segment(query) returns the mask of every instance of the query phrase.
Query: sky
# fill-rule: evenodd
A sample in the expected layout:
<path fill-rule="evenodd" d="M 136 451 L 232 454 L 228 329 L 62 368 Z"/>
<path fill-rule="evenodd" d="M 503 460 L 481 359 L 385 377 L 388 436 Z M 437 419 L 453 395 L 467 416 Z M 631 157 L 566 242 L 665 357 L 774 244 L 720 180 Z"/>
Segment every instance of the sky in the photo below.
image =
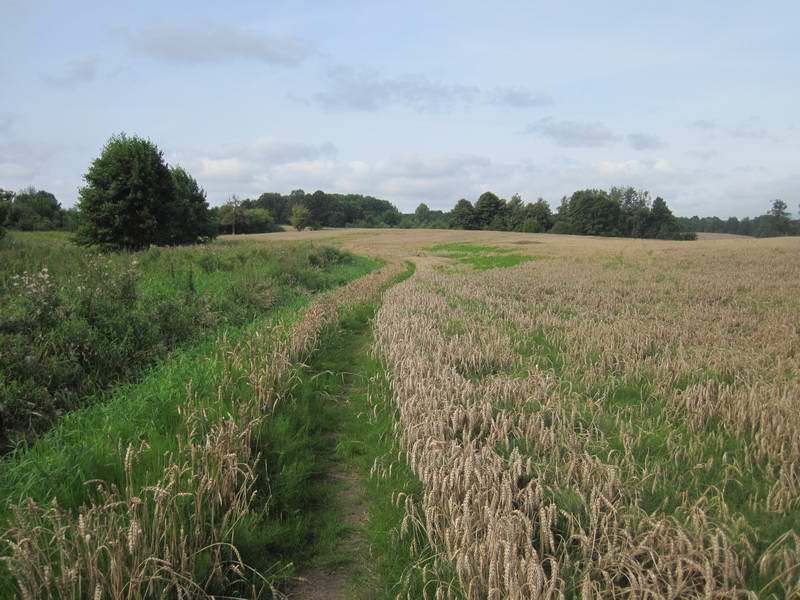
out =
<path fill-rule="evenodd" d="M 474 201 L 486 189 L 508 198 L 518 192 L 526 202 L 542 197 L 554 205 L 577 189 L 630 185 L 664 197 L 677 215 L 754 216 L 765 212 L 774 198 L 783 198 L 796 215 L 800 201 L 800 8 L 799 2 L 680 1 L 540 2 L 287 0 L 218 2 L 0 0 L 0 188 L 16 190 L 31 185 L 53 192 L 65 208 L 75 204 L 84 173 L 110 136 L 123 132 L 151 139 L 163 151 L 166 162 L 184 166 L 206 191 L 213 206 L 236 194 L 241 198 L 296 189 L 369 194 L 389 200 L 407 213 L 423 202 L 434 209 L 450 209 L 462 196 Z"/>

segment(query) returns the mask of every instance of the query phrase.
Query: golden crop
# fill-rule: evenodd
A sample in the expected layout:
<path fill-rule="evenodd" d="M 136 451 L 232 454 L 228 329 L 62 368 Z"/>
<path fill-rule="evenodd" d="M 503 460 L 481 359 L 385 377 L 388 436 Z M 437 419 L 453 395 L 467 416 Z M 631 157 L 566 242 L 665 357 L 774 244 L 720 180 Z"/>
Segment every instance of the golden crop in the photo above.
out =
<path fill-rule="evenodd" d="M 685 598 L 800 597 L 800 537 L 794 526 L 800 503 L 800 356 L 800 268 L 797 245 L 783 240 L 755 245 L 740 241 L 690 244 L 587 241 L 584 248 L 531 248 L 547 258 L 516 267 L 478 273 L 441 267 L 436 258 L 419 258 L 416 277 L 388 291 L 376 322 L 376 348 L 388 365 L 399 415 L 398 433 L 413 470 L 424 484 L 423 517 L 428 540 L 454 568 L 467 598 L 555 598 L 566 597 Z M 447 596 L 451 589 L 442 587 L 435 596 Z"/>

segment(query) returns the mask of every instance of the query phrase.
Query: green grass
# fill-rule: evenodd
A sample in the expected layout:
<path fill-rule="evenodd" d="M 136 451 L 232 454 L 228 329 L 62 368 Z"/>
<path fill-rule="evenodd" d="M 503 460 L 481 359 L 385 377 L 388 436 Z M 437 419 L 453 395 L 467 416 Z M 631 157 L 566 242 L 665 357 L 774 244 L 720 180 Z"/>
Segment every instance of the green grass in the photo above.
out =
<path fill-rule="evenodd" d="M 294 321 L 314 295 L 298 291 L 280 306 L 247 325 L 228 328 L 219 337 L 208 337 L 199 344 L 176 351 L 167 360 L 151 369 L 140 382 L 120 386 L 103 402 L 69 413 L 29 448 L 19 448 L 4 458 L 0 467 L 0 530 L 9 526 L 12 506 L 30 498 L 45 506 L 54 498 L 63 509 L 71 512 L 99 497 L 96 486 L 84 484 L 89 480 L 102 480 L 108 485 L 123 489 L 127 480 L 122 459 L 128 444 L 147 443 L 147 447 L 139 456 L 131 472 L 131 494 L 142 496 L 142 489 L 161 481 L 168 454 L 179 455 L 179 439 L 186 439 L 189 434 L 187 427 L 202 427 L 195 435 L 201 435 L 206 428 L 237 412 L 238 404 L 253 394 L 243 367 L 231 364 L 230 353 L 235 344 L 257 342 L 259 353 L 267 353 L 270 337 L 261 335 L 280 323 L 285 327 Z M 263 507 L 271 512 L 251 514 L 239 526 L 243 551 L 267 577 L 282 577 L 279 563 L 267 561 L 271 554 L 264 549 L 293 543 L 301 533 L 294 522 L 271 517 L 293 509 L 302 502 L 303 465 L 293 461 L 291 457 L 303 453 L 312 460 L 317 451 L 310 436 L 318 412 L 303 412 L 304 404 L 287 403 L 286 410 L 276 410 L 274 419 L 266 419 L 255 434 L 256 451 L 265 457 L 256 467 L 267 470 L 258 480 L 269 483 L 261 496 Z M 378 264 L 372 260 L 356 261 L 332 267 L 329 274 L 335 280 L 349 280 L 371 271 Z M 203 422 L 190 425 L 178 412 L 187 404 L 189 388 L 203 412 Z M 12 597 L 14 586 L 3 569 L 0 573 L 0 598 Z M 259 553 L 247 553 L 257 539 Z"/>
<path fill-rule="evenodd" d="M 439 244 L 431 246 L 427 249 L 435 254 L 450 258 L 460 263 L 465 264 L 478 271 L 482 271 L 495 268 L 508 268 L 537 259 L 537 257 L 521 254 L 514 249 L 466 243 L 453 243 L 451 244 Z"/>
<path fill-rule="evenodd" d="M 308 244 L 277 245 L 216 243 L 189 247 L 151 249 L 135 253 L 98 254 L 71 244 L 65 234 L 14 234 L 0 245 L 0 450 L 32 440 L 66 412 L 102 400 L 102 392 L 118 384 L 140 378 L 146 370 L 179 347 L 196 343 L 224 328 L 237 327 L 319 291 L 334 288 L 377 266 L 377 262 L 325 247 Z"/>
<path fill-rule="evenodd" d="M 438 254 L 459 255 L 484 254 L 507 254 L 516 252 L 515 249 L 497 247 L 468 243 L 451 243 L 447 244 L 437 244 L 430 247 L 430 251 Z"/>
<path fill-rule="evenodd" d="M 219 380 L 226 368 L 224 350 L 236 342 L 280 322 L 290 322 L 312 298 L 310 294 L 295 293 L 266 315 L 247 325 L 225 329 L 223 340 L 211 335 L 197 345 L 174 352 L 168 360 L 150 370 L 139 382 L 121 386 L 106 395 L 105 401 L 66 414 L 53 429 L 28 448 L 21 447 L 5 457 L 0 465 L 0 525 L 7 520 L 7 506 L 28 497 L 42 503 L 55 497 L 64 508 L 73 509 L 91 498 L 91 490 L 82 482 L 92 479 L 101 479 L 119 485 L 125 480 L 119 460 L 120 452 L 127 444 L 146 440 L 151 447 L 143 456 L 140 470 L 143 484 L 161 476 L 165 452 L 175 449 L 175 435 L 182 422 L 177 408 L 185 403 L 189 382 L 196 397 L 216 399 Z M 359 262 L 332 269 L 330 276 L 334 281 L 351 280 L 368 272 L 376 266 L 374 261 Z M 243 381 L 237 386 L 229 387 L 222 401 L 212 403 L 209 409 L 219 414 L 234 410 L 237 394 L 246 393 Z"/>
<path fill-rule="evenodd" d="M 395 492 L 405 492 L 418 500 L 422 494 L 421 485 L 404 462 L 399 460 L 392 428 L 395 417 L 390 386 L 382 365 L 370 355 L 371 337 L 370 323 L 378 307 L 374 304 L 363 304 L 352 310 L 338 326 L 328 331 L 320 350 L 307 362 L 290 402 L 284 403 L 273 419 L 267 434 L 266 462 L 271 468 L 267 517 L 255 531 L 250 523 L 240 534 L 246 539 L 245 561 L 258 561 L 261 568 L 270 567 L 285 577 L 297 572 L 297 565 L 329 568 L 348 564 L 355 572 L 351 596 L 392 599 L 399 593 L 410 593 L 410 597 L 422 597 L 421 561 L 430 559 L 429 549 L 418 556 L 410 554 L 410 538 L 399 541 L 394 537 L 404 518 L 404 510 L 391 502 Z M 368 509 L 368 522 L 357 531 L 345 524 L 342 491 L 357 495 Z M 370 471 L 377 459 L 387 470 L 391 465 L 391 476 L 370 479 Z M 332 470 L 349 473 L 345 482 L 333 480 L 325 474 Z M 373 550 L 368 554 L 365 547 L 348 541 L 354 534 L 361 537 Z M 426 549 L 425 536 L 417 532 L 417 545 Z"/>

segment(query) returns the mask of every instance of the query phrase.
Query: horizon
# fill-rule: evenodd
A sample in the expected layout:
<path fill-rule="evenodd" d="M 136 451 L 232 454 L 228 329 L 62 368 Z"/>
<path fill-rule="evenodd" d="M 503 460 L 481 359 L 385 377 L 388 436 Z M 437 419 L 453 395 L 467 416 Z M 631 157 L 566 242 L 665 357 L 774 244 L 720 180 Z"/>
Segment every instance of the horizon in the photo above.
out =
<path fill-rule="evenodd" d="M 151 1 L 123 7 L 88 1 L 66 6 L 52 1 L 11 1 L 0 6 L 0 18 L 11 26 L 0 44 L 8 60 L 0 68 L 7 91 L 0 100 L 0 188 L 16 190 L 31 185 L 54 193 L 63 207 L 74 206 L 82 177 L 109 137 L 123 131 L 155 141 L 169 163 L 183 165 L 206 191 L 213 207 L 235 194 L 243 198 L 295 189 L 368 195 L 387 200 L 408 214 L 423 202 L 433 210 L 450 210 L 461 197 L 473 202 L 486 190 L 506 199 L 518 192 L 526 203 L 542 197 L 554 208 L 575 190 L 629 185 L 664 198 L 677 216 L 754 217 L 765 213 L 777 197 L 797 216 L 800 186 L 797 169 L 800 89 L 794 76 L 800 43 L 795 36 L 800 7 L 790 2 L 771 3 L 769 12 L 745 2 L 678 7 L 625 2 L 603 7 L 583 2 L 565 7 L 524 3 L 492 7 L 450 2 L 394 4 L 349 2 L 334 6 L 317 2 L 237 3 L 233 16 L 224 7 L 183 2 L 163 6 Z"/>

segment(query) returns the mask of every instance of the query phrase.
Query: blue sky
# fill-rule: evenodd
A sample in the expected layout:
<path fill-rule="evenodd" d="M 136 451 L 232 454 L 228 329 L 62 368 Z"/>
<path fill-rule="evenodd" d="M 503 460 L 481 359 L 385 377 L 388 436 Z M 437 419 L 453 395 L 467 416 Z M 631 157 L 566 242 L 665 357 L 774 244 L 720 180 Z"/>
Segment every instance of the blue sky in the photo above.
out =
<path fill-rule="evenodd" d="M 120 2 L 0 0 L 0 82 L 0 188 L 17 189 L 31 184 L 54 192 L 64 206 L 74 205 L 84 172 L 110 135 L 123 131 L 153 139 L 171 163 L 184 165 L 205 188 L 213 205 L 235 193 L 242 197 L 299 188 L 370 194 L 391 200 L 406 212 L 423 203 L 448 210 L 461 196 L 473 199 L 488 188 L 505 197 L 519 192 L 526 201 L 543 197 L 555 206 L 561 197 L 581 188 L 633 185 L 663 196 L 678 215 L 758 215 L 780 196 L 796 215 L 800 201 L 800 3 L 794 2 L 434 2 L 301 1 L 269 2 Z"/>

